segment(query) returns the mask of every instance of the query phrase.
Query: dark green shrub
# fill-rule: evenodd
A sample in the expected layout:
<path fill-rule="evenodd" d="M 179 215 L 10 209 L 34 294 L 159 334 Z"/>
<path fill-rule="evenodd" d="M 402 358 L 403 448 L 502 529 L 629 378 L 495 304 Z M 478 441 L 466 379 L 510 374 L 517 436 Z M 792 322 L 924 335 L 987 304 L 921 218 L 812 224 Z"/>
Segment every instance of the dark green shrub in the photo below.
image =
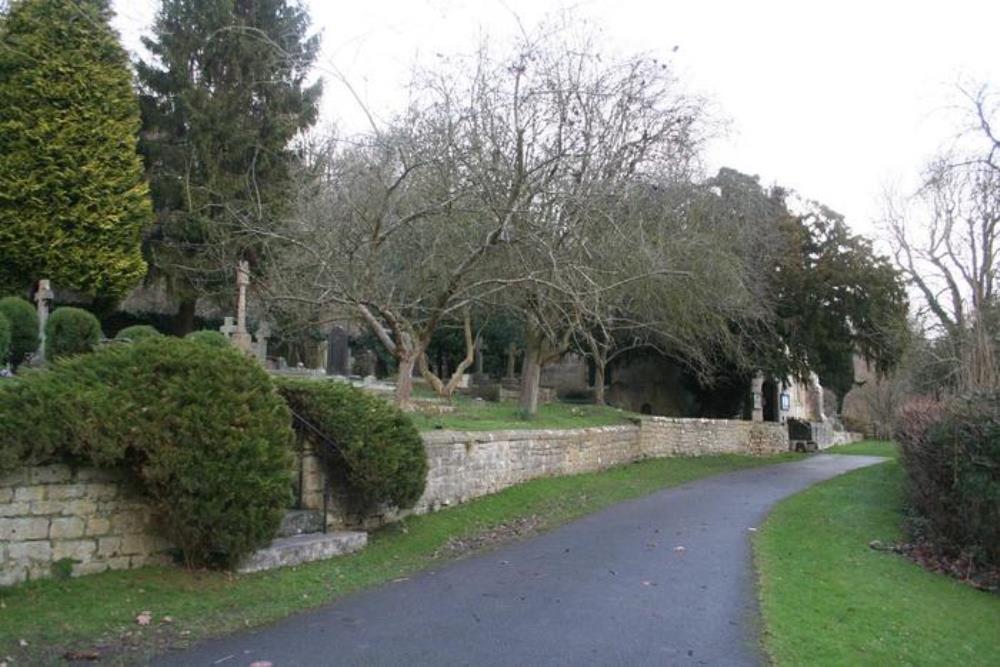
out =
<path fill-rule="evenodd" d="M 911 402 L 901 411 L 896 430 L 901 447 L 901 460 L 907 475 L 907 496 L 911 511 L 916 514 L 924 537 L 954 554 L 965 553 L 983 563 L 1000 565 L 1000 390 L 975 394 L 955 399 L 944 405 L 925 400 Z"/>
<path fill-rule="evenodd" d="M 293 437 L 288 410 L 261 367 L 234 348 L 222 350 L 187 340 L 167 337 L 151 337 L 133 344 L 102 348 L 95 353 L 58 360 L 48 369 L 28 372 L 9 388 L 0 386 L 0 443 L 0 471 L 25 464 L 64 460 L 105 467 L 126 465 L 135 471 L 168 538 L 176 545 L 190 565 L 231 565 L 272 538 L 290 499 L 290 456 Z"/>
<path fill-rule="evenodd" d="M 340 382 L 300 380 L 280 380 L 277 386 L 293 413 L 304 419 L 336 444 L 339 460 L 344 465 L 352 509 L 360 514 L 384 504 L 404 509 L 413 506 L 423 493 L 427 469 L 426 453 L 419 433 L 406 415 L 382 398 Z M 320 437 L 308 427 L 299 431 L 321 447 Z"/>
<path fill-rule="evenodd" d="M 163 335 L 154 327 L 149 325 L 133 325 L 121 329 L 115 336 L 115 340 L 125 340 L 135 342 L 146 338 L 159 336 Z"/>
<path fill-rule="evenodd" d="M 229 341 L 224 334 L 218 331 L 208 330 L 199 330 L 188 334 L 185 338 L 191 341 L 216 347 L 231 347 Z"/>
<path fill-rule="evenodd" d="M 39 327 L 36 309 L 27 301 L 18 297 L 11 296 L 0 299 L 0 313 L 8 320 L 11 329 L 10 356 L 11 362 L 15 365 L 22 363 L 26 355 L 36 352 L 39 345 Z"/>
<path fill-rule="evenodd" d="M 0 366 L 4 365 L 9 357 L 11 337 L 11 326 L 8 319 L 0 312 Z"/>
<path fill-rule="evenodd" d="M 52 361 L 61 357 L 92 352 L 101 339 L 102 335 L 99 321 L 93 314 L 83 309 L 72 307 L 59 307 L 49 317 L 45 327 L 45 355 L 47 360 Z"/>

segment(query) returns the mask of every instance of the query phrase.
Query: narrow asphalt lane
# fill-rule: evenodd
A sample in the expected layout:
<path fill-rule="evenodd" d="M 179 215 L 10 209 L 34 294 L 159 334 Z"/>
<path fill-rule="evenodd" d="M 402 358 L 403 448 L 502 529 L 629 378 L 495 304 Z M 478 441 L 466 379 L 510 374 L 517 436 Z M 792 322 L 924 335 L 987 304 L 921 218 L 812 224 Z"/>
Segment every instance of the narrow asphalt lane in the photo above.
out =
<path fill-rule="evenodd" d="M 881 462 L 879 457 L 816 455 L 797 461 L 707 478 L 612 507 L 526 541 L 363 592 L 260 629 L 202 643 L 190 650 L 163 655 L 153 664 L 245 666 L 255 661 L 270 661 L 275 667 L 342 665 L 756 665 L 764 661 L 759 648 L 759 618 L 749 539 L 775 502 L 813 484 L 851 470 Z"/>

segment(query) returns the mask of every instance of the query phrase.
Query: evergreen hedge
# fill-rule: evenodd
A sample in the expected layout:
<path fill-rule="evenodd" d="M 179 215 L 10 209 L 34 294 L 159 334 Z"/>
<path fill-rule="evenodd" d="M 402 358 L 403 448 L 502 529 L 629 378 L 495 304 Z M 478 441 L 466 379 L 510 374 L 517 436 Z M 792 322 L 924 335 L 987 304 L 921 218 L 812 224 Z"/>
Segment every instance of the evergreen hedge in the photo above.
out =
<path fill-rule="evenodd" d="M 124 340 L 134 342 L 148 338 L 162 335 L 156 328 L 150 325 L 134 325 L 123 328 L 115 335 L 115 340 Z"/>
<path fill-rule="evenodd" d="M 49 317 L 45 327 L 45 351 L 46 359 L 50 361 L 67 356 L 86 353 L 93 351 L 102 338 L 102 334 L 99 321 L 93 314 L 83 309 L 72 307 L 59 307 Z"/>
<path fill-rule="evenodd" d="M 407 416 L 384 399 L 341 382 L 287 379 L 278 381 L 278 387 L 293 413 L 303 418 L 323 436 L 307 427 L 299 430 L 301 434 L 313 441 L 315 446 L 324 446 L 323 439 L 334 443 L 337 451 L 336 465 L 345 465 L 350 508 L 359 515 L 384 505 L 404 509 L 412 507 L 424 492 L 427 469 L 426 451 L 418 431 Z"/>
<path fill-rule="evenodd" d="M 22 298 L 13 296 L 0 299 L 0 312 L 7 320 L 10 326 L 10 346 L 9 353 L 11 362 L 15 365 L 22 363 L 26 355 L 36 352 L 39 344 L 39 324 L 36 310 L 29 302 Z"/>
<path fill-rule="evenodd" d="M 10 350 L 11 332 L 11 327 L 8 319 L 2 314 L 0 314 L 0 366 L 3 366 L 6 362 L 8 358 Z"/>
<path fill-rule="evenodd" d="M 127 466 L 138 479 L 168 538 L 177 546 L 188 565 L 233 565 L 272 538 L 291 499 L 291 446 L 293 439 L 289 412 L 263 369 L 236 349 L 222 349 L 172 337 L 153 337 L 128 345 L 105 347 L 93 353 L 55 361 L 48 369 L 27 371 L 18 382 L 0 386 L 0 473 L 21 466 L 61 461 L 103 467 Z"/>
<path fill-rule="evenodd" d="M 189 333 L 185 338 L 191 341 L 216 347 L 231 347 L 229 341 L 224 334 L 218 331 L 208 330 L 200 330 Z"/>

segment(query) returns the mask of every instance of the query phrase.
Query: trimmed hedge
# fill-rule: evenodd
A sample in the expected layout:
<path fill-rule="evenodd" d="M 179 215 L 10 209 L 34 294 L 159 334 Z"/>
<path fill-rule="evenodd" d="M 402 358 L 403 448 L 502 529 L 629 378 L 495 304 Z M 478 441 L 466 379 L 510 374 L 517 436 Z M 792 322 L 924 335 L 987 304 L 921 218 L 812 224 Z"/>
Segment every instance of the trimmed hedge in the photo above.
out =
<path fill-rule="evenodd" d="M 150 325 L 132 325 L 122 329 L 115 335 L 115 339 L 134 342 L 148 338 L 162 335 L 156 328 Z"/>
<path fill-rule="evenodd" d="M 93 351 L 102 338 L 102 334 L 99 321 L 93 314 L 83 309 L 72 307 L 59 307 L 50 315 L 45 326 L 45 355 L 47 360 L 52 361 L 59 358 Z"/>
<path fill-rule="evenodd" d="M 137 476 L 165 532 L 189 565 L 232 565 L 273 537 L 291 497 L 291 416 L 262 367 L 235 349 L 221 349 L 172 337 L 153 337 L 128 345 L 104 347 L 92 354 L 57 360 L 49 369 L 29 371 L 17 382 L 0 388 L 0 472 L 24 465 L 37 465 L 59 460 L 102 467 L 127 466 Z"/>
<path fill-rule="evenodd" d="M 218 331 L 208 330 L 201 330 L 188 333 L 185 338 L 191 341 L 216 347 L 231 347 L 229 341 L 224 334 Z"/>
<path fill-rule="evenodd" d="M 901 410 L 896 431 L 901 447 L 901 460 L 907 475 L 907 496 L 910 507 L 917 515 L 912 527 L 921 535 L 954 555 L 966 554 L 985 564 L 1000 565 L 1000 391 L 973 394 L 955 399 L 943 405 L 926 399 L 913 400 Z"/>
<path fill-rule="evenodd" d="M 404 509 L 412 507 L 424 492 L 427 469 L 426 451 L 418 431 L 409 418 L 386 400 L 344 383 L 328 381 L 287 379 L 277 381 L 279 390 L 294 414 L 303 418 L 337 446 L 338 459 L 345 467 L 351 509 L 359 515 L 383 505 Z M 317 446 L 322 446 L 321 437 L 307 427 L 299 430 Z"/>
<path fill-rule="evenodd" d="M 10 350 L 11 334 L 11 326 L 8 319 L 0 312 L 0 366 L 3 366 L 6 362 L 8 358 Z"/>
<path fill-rule="evenodd" d="M 33 305 L 21 297 L 10 296 L 0 299 L 0 313 L 7 319 L 11 329 L 10 356 L 11 362 L 15 365 L 22 363 L 26 355 L 36 352 L 39 345 L 39 324 L 36 310 Z"/>

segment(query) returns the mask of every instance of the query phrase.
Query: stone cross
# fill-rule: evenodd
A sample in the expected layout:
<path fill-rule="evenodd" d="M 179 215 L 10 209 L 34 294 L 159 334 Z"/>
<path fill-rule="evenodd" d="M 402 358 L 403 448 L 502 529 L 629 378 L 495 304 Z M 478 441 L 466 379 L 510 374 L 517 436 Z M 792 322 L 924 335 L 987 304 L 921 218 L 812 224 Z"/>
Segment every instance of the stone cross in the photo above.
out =
<path fill-rule="evenodd" d="M 39 325 L 39 347 L 33 358 L 39 361 L 44 361 L 45 335 L 45 328 L 49 313 L 49 301 L 53 298 L 54 294 L 50 286 L 50 281 L 46 279 L 41 279 L 38 284 L 38 288 L 34 297 L 37 304 L 37 313 Z"/>
<path fill-rule="evenodd" d="M 228 340 L 237 331 L 237 327 L 234 323 L 234 318 L 228 316 L 224 318 L 224 324 L 219 328 L 220 332 L 224 334 Z"/>
<path fill-rule="evenodd" d="M 247 312 L 246 293 L 249 282 L 249 264 L 245 261 L 240 261 L 237 270 L 237 284 L 238 288 L 237 311 L 235 329 L 230 338 L 234 345 L 245 352 L 252 352 L 253 344 L 252 338 L 246 326 Z"/>

